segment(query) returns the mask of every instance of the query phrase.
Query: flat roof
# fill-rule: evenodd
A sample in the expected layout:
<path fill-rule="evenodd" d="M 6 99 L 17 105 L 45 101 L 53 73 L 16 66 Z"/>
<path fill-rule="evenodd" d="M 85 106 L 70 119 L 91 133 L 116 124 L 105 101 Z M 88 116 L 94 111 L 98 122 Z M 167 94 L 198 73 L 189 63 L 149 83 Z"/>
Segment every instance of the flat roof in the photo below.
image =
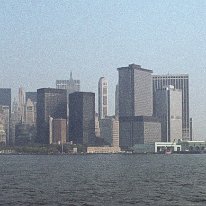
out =
<path fill-rule="evenodd" d="M 116 69 L 118 70 L 131 69 L 135 69 L 148 72 L 150 73 L 154 73 L 153 72 L 152 70 L 142 68 L 141 65 L 131 64 L 127 67 L 121 67 Z"/>

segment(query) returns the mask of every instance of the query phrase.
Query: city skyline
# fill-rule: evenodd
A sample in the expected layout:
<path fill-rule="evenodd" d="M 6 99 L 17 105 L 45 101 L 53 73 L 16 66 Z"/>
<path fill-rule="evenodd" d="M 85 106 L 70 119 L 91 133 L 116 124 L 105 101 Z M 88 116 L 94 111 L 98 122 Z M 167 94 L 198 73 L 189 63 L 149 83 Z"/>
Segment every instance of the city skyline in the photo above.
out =
<path fill-rule="evenodd" d="M 35 2 L 1 1 L 0 12 L 1 45 L 0 58 L 1 80 L 0 87 L 7 88 L 12 88 L 12 94 L 17 93 L 18 87 L 23 86 L 26 91 L 35 91 L 39 88 L 50 87 L 55 87 L 54 82 L 58 79 L 65 79 L 65 76 L 69 77 L 69 70 L 73 71 L 76 78 L 80 79 L 82 90 L 97 93 L 97 81 L 101 76 L 105 76 L 110 84 L 109 95 L 110 114 L 114 114 L 114 93 L 117 82 L 117 76 L 116 68 L 133 63 L 137 63 L 153 70 L 155 74 L 177 74 L 190 74 L 190 115 L 193 119 L 194 127 L 193 126 L 194 139 L 206 139 L 206 135 L 204 129 L 206 112 L 205 107 L 205 67 L 206 63 L 205 56 L 205 50 L 206 31 L 204 26 L 206 17 L 205 11 L 206 5 L 204 1 L 150 1 L 142 2 L 130 1 L 112 1 L 108 2 L 92 1 L 88 4 L 80 1 L 60 2 L 39 1 Z"/>

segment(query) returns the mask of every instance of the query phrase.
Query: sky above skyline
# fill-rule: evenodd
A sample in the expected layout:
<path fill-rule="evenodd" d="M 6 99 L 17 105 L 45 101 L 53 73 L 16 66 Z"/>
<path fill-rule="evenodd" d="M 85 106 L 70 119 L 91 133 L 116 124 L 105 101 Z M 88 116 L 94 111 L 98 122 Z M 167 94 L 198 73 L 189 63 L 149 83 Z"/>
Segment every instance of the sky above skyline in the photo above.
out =
<path fill-rule="evenodd" d="M 205 127 L 206 123 L 206 60 L 205 56 L 206 50 L 206 0 L 175 0 L 171 1 L 149 0 L 140 1 L 132 0 L 106 0 L 102 1 L 94 0 L 53 1 L 39 0 L 28 1 L 16 0 L 0 0 L 0 87 L 11 87 L 15 97 L 19 86 L 25 87 L 25 91 L 34 91 L 38 88 L 45 87 L 55 87 L 55 79 L 68 79 L 72 70 L 74 79 L 81 79 L 81 91 L 91 91 L 97 93 L 98 81 L 101 76 L 105 76 L 109 82 L 109 98 L 110 114 L 114 114 L 114 93 L 118 78 L 117 68 L 133 63 L 141 65 L 145 68 L 153 70 L 154 74 L 176 74 L 188 73 L 190 78 L 190 114 L 194 122 L 194 139 L 206 139 Z"/>

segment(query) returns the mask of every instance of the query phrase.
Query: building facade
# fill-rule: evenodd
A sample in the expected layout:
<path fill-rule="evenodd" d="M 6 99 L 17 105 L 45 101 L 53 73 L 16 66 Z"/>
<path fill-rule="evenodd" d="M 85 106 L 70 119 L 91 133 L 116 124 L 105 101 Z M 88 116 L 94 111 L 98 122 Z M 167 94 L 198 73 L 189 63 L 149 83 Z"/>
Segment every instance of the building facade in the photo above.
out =
<path fill-rule="evenodd" d="M 175 89 L 179 89 L 182 90 L 182 139 L 185 140 L 189 140 L 190 138 L 190 123 L 189 118 L 190 120 L 189 109 L 189 75 L 187 74 L 180 74 L 176 75 L 172 74 L 167 74 L 169 75 L 153 75 L 153 92 L 157 91 L 155 90 L 164 88 L 166 86 L 173 85 Z M 154 111 L 155 113 L 155 109 L 154 107 Z"/>
<path fill-rule="evenodd" d="M 68 80 L 56 80 L 56 88 L 59 89 L 65 89 L 67 92 L 67 108 L 68 106 L 67 110 L 68 110 L 67 112 L 69 117 L 69 94 L 73 93 L 74 92 L 79 92 L 80 90 L 80 80 L 74 80 L 72 76 L 72 72 L 70 72 L 70 79 Z"/>
<path fill-rule="evenodd" d="M 145 69 L 138 65 L 132 64 L 127 67 L 122 67 L 117 69 L 119 73 L 119 109 L 119 115 L 120 147 L 125 148 L 129 148 L 137 144 L 143 144 L 147 142 L 151 142 L 160 141 L 161 135 L 161 125 L 157 120 L 153 118 L 153 102 L 152 79 L 152 70 Z"/>
<path fill-rule="evenodd" d="M 32 125 L 36 125 L 36 103 L 34 102 L 29 98 L 28 98 L 25 104 L 24 111 L 24 122 L 27 124 Z"/>
<path fill-rule="evenodd" d="M 103 138 L 105 146 L 106 145 L 108 145 L 114 147 L 119 147 L 119 121 L 113 117 L 107 117 L 105 118 L 100 120 L 100 134 L 101 138 Z"/>
<path fill-rule="evenodd" d="M 98 85 L 98 108 L 99 120 L 105 118 L 107 115 L 108 117 L 108 81 L 105 77 L 101 77 L 99 80 Z"/>
<path fill-rule="evenodd" d="M 120 132 L 121 136 L 120 141 L 120 146 L 123 148 L 130 148 L 137 144 L 141 144 L 152 143 L 161 141 L 161 124 L 158 119 L 150 116 L 136 116 L 132 117 L 120 117 L 119 120 L 121 124 L 120 125 Z"/>
<path fill-rule="evenodd" d="M 10 126 L 10 110 L 9 106 L 1 105 L 0 106 L 0 122 L 2 123 L 6 136 L 6 145 L 9 145 L 11 143 Z"/>
<path fill-rule="evenodd" d="M 37 101 L 37 92 L 27 92 L 25 93 L 26 97 L 26 101 L 29 99 L 34 103 L 38 102 Z"/>
<path fill-rule="evenodd" d="M 132 64 L 127 67 L 122 67 L 117 69 L 119 73 L 119 115 L 120 117 L 125 116 L 152 116 L 153 114 L 153 103 L 152 82 L 152 70 L 145 69 L 143 68 L 139 65 Z"/>
<path fill-rule="evenodd" d="M 119 86 L 117 83 L 115 93 L 115 115 L 118 119 L 119 115 Z"/>
<path fill-rule="evenodd" d="M 95 94 L 90 92 L 75 92 L 69 95 L 69 97 L 70 101 L 69 102 L 70 116 L 69 114 L 69 134 L 70 142 L 71 140 L 74 144 L 89 145 L 93 145 L 95 140 Z"/>
<path fill-rule="evenodd" d="M 161 121 L 162 131 L 162 137 L 161 141 L 166 142 L 172 142 L 179 139 L 182 139 L 182 91 L 180 90 L 174 89 L 174 86 L 169 85 L 171 86 L 164 87 L 166 88 L 156 90 L 156 91 L 154 95 L 155 108 L 155 113 L 154 115 Z"/>
<path fill-rule="evenodd" d="M 50 118 L 50 129 L 49 127 L 50 135 L 50 144 L 62 144 L 66 143 L 67 127 L 66 119 L 56 119 Z"/>
<path fill-rule="evenodd" d="M 11 89 L 9 88 L 0 88 L 0 105 L 8 106 L 9 107 L 10 115 L 11 113 Z"/>
<path fill-rule="evenodd" d="M 24 111 L 25 107 L 25 92 L 23 88 L 21 87 L 19 88 L 18 97 L 18 110 L 19 120 L 20 122 L 24 122 L 25 118 L 24 120 L 25 114 L 25 109 Z"/>
<path fill-rule="evenodd" d="M 49 144 L 49 117 L 67 119 L 67 94 L 66 90 L 61 89 L 47 88 L 42 88 L 37 90 L 37 142 L 40 143 L 45 144 Z"/>

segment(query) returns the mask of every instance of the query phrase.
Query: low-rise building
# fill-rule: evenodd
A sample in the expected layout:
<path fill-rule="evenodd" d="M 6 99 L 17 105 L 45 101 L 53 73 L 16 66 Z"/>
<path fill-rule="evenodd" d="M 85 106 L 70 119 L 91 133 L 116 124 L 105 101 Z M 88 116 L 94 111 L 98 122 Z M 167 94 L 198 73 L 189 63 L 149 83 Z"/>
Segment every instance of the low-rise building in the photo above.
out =
<path fill-rule="evenodd" d="M 103 147 L 87 147 L 87 153 L 93 154 L 94 153 L 101 153 L 99 154 L 104 153 L 119 153 L 120 151 L 120 147 L 110 147 L 107 146 Z"/>

